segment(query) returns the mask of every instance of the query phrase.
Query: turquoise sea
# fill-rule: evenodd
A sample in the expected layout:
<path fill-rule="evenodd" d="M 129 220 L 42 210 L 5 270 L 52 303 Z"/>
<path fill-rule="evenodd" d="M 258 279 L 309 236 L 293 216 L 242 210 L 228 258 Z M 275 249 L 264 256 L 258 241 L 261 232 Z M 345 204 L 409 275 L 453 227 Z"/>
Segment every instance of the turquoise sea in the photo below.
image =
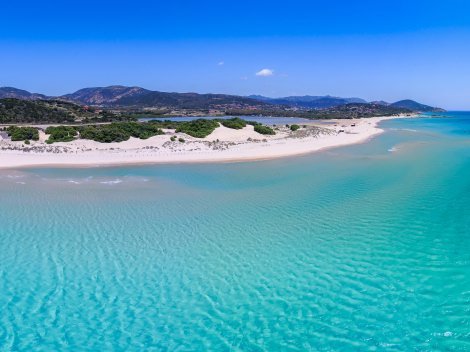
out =
<path fill-rule="evenodd" d="M 391 351 L 470 351 L 470 113 L 448 113 L 446 118 L 401 119 L 381 123 L 387 132 L 364 144 L 333 149 L 306 156 L 251 163 L 172 165 L 109 168 L 0 170 L 0 351 Z"/>

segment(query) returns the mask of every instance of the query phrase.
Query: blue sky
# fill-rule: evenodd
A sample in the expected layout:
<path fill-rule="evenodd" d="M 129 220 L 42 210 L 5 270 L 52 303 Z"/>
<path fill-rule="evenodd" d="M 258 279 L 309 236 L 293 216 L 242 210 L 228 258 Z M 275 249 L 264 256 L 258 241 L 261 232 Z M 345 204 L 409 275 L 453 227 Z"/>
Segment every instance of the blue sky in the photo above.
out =
<path fill-rule="evenodd" d="M 410 98 L 451 109 L 470 109 L 470 3 L 463 1 L 291 1 L 287 2 L 259 1 L 171 1 L 71 1 L 27 1 L 2 3 L 0 14 L 0 84 L 48 94 L 64 94 L 83 87 L 117 84 L 142 86 L 146 88 L 165 91 L 219 92 L 244 95 L 257 94 L 272 96 L 299 95 L 321 95 L 356 96 L 371 100 L 383 99 L 389 101 Z M 264 69 L 264 75 L 255 75 Z"/>

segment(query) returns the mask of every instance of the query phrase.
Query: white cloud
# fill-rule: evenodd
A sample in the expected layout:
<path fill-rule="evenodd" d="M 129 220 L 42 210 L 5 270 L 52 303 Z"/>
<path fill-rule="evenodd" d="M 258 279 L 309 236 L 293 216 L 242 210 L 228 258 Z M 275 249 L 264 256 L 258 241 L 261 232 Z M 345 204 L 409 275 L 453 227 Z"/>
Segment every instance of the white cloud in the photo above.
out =
<path fill-rule="evenodd" d="M 261 70 L 256 73 L 256 76 L 265 77 L 271 76 L 275 73 L 274 72 L 272 69 L 268 69 L 266 68 Z"/>
<path fill-rule="evenodd" d="M 218 64 L 219 66 L 223 66 L 224 65 L 224 61 L 220 61 Z"/>

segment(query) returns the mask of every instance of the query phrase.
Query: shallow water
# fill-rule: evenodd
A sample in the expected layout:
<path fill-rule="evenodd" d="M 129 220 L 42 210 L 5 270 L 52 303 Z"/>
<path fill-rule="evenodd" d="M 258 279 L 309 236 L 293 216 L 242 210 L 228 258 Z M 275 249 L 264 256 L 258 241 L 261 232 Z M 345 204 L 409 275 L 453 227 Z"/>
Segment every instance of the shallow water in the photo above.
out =
<path fill-rule="evenodd" d="M 470 115 L 456 112 L 446 119 L 410 119 L 383 122 L 386 133 L 364 144 L 335 149 L 302 157 L 249 163 L 108 168 L 3 170 L 0 174 L 0 350 L 78 351 L 204 350 L 263 351 L 292 350 L 376 350 L 399 351 L 470 350 L 470 134 Z"/>

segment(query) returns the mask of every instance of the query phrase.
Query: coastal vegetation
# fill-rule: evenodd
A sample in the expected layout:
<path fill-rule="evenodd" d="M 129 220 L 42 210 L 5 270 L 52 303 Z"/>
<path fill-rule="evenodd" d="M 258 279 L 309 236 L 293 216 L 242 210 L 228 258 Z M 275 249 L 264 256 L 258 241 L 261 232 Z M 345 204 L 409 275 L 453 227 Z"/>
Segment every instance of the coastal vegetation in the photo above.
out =
<path fill-rule="evenodd" d="M 214 120 L 202 119 L 198 119 L 193 121 L 183 122 L 173 122 L 176 126 L 176 132 L 180 132 L 185 133 L 193 137 L 198 138 L 202 138 L 206 137 L 212 133 L 219 125 L 219 123 L 228 128 L 235 129 L 241 129 L 249 125 L 253 125 L 255 131 L 261 134 L 266 135 L 275 135 L 275 131 L 271 127 L 263 125 L 257 122 L 251 121 L 247 121 L 238 117 L 230 119 L 218 119 Z"/>
<path fill-rule="evenodd" d="M 150 124 L 152 124 L 162 129 L 177 129 L 180 125 L 183 122 L 181 121 L 161 120 L 156 120 L 151 120 L 147 122 Z"/>
<path fill-rule="evenodd" d="M 76 139 L 86 139 L 103 143 L 120 142 L 128 140 L 131 137 L 142 139 L 147 139 L 154 136 L 164 134 L 163 129 L 175 130 L 176 133 L 183 133 L 196 138 L 204 138 L 211 134 L 221 124 L 232 129 L 241 129 L 249 125 L 253 125 L 256 132 L 265 135 L 274 135 L 275 131 L 271 127 L 263 125 L 257 122 L 249 121 L 237 117 L 225 120 L 221 119 L 199 119 L 191 121 L 167 121 L 154 120 L 147 122 L 117 122 L 98 124 L 92 124 L 49 126 L 44 130 L 48 137 L 46 143 L 50 144 L 58 142 L 70 142 Z M 7 132 L 13 141 L 30 140 L 38 140 L 39 136 L 38 129 L 33 127 L 23 127 L 11 126 L 7 128 Z M 184 138 L 173 136 L 169 140 L 174 141 L 185 142 Z"/>
<path fill-rule="evenodd" d="M 6 129 L 6 131 L 8 135 L 11 139 L 13 141 L 27 141 L 32 140 L 36 141 L 39 140 L 39 133 L 37 128 L 31 127 L 23 127 L 11 126 Z"/>
<path fill-rule="evenodd" d="M 196 138 L 203 138 L 209 135 L 220 125 L 216 120 L 198 119 L 197 120 L 182 122 L 177 125 L 176 132 L 181 132 L 189 135 Z"/>
<path fill-rule="evenodd" d="M 242 128 L 246 127 L 247 123 L 246 121 L 238 117 L 234 117 L 236 118 L 228 119 L 219 119 L 218 121 L 225 127 L 233 129 L 244 129 Z"/>
<path fill-rule="evenodd" d="M 265 135 L 275 135 L 276 133 L 271 127 L 260 124 L 256 124 L 254 127 L 254 130 L 259 133 Z"/>
<path fill-rule="evenodd" d="M 72 126 L 51 126 L 46 128 L 45 133 L 49 135 L 49 137 L 46 141 L 46 143 L 51 144 L 55 142 L 69 142 L 75 139 L 78 133 L 77 128 Z"/>
<path fill-rule="evenodd" d="M 295 124 L 294 124 L 290 126 L 290 130 L 294 132 L 295 131 L 297 131 L 300 127 L 299 125 Z"/>
<path fill-rule="evenodd" d="M 128 140 L 131 137 L 142 139 L 147 139 L 154 136 L 165 134 L 161 129 L 154 125 L 149 123 L 127 122 L 117 122 L 112 124 L 97 125 L 79 126 L 78 129 L 81 139 L 88 139 L 103 143 L 120 142 Z"/>
<path fill-rule="evenodd" d="M 45 132 L 50 135 L 46 142 L 50 144 L 56 142 L 69 142 L 77 138 L 83 139 L 87 139 L 103 143 L 120 142 L 128 140 L 131 137 L 142 139 L 147 139 L 153 136 L 164 134 L 162 130 L 153 124 L 149 123 L 127 122 L 114 122 L 116 123 L 97 125 L 75 126 L 60 126 L 48 127 Z"/>
<path fill-rule="evenodd" d="M 219 122 L 225 127 L 233 129 L 241 129 L 247 126 L 248 125 L 256 126 L 257 125 L 261 125 L 263 124 L 253 121 L 245 120 L 239 117 L 234 117 L 236 118 L 226 119 L 217 119 L 218 123 Z"/>

